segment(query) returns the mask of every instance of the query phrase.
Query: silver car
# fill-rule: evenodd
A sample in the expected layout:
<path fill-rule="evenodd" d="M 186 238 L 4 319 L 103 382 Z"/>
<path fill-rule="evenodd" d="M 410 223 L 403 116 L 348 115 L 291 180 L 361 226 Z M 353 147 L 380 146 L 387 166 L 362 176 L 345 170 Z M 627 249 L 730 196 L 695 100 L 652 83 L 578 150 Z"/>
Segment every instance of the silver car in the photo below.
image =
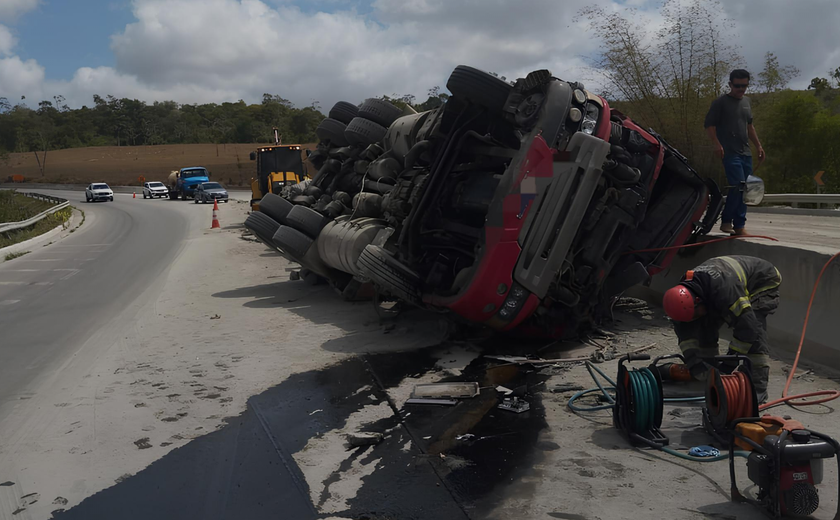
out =
<path fill-rule="evenodd" d="M 197 204 L 200 202 L 205 203 L 216 200 L 220 202 L 228 202 L 229 196 L 227 192 L 219 183 L 213 182 L 204 182 L 198 186 L 195 192 L 194 202 Z"/>
<path fill-rule="evenodd" d="M 145 182 L 143 190 L 143 199 L 147 198 L 164 197 L 168 196 L 168 188 L 161 182 L 153 181 L 151 182 Z"/>
<path fill-rule="evenodd" d="M 102 200 L 107 200 L 114 201 L 113 192 L 107 184 L 103 183 L 92 183 L 85 189 L 86 198 L 87 202 Z"/>

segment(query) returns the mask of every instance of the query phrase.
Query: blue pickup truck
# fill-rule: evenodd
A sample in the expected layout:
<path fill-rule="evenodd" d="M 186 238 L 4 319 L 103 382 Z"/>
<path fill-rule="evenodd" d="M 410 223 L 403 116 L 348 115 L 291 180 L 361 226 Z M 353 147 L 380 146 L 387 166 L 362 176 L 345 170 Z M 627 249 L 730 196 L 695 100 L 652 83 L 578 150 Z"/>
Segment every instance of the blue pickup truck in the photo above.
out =
<path fill-rule="evenodd" d="M 209 181 L 210 173 L 203 167 L 187 167 L 170 173 L 169 180 L 169 197 L 173 200 L 179 197 L 183 200 L 187 200 L 188 197 L 194 197 L 196 189 L 201 183 Z"/>

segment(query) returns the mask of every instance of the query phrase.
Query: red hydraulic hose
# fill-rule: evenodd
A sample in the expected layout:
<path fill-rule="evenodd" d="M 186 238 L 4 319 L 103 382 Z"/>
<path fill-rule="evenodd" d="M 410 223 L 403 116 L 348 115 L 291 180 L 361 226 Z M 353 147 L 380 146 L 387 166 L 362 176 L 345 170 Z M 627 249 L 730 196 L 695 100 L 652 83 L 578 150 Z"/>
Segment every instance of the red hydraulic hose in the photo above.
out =
<path fill-rule="evenodd" d="M 798 364 L 803 346 L 807 327 L 815 295 L 822 276 L 828 267 L 836 258 L 840 257 L 840 252 L 830 258 L 822 268 L 814 285 L 809 302 L 795 359 L 789 373 L 785 387 L 781 398 L 764 404 L 758 408 L 762 410 L 784 403 L 795 406 L 800 406 L 820 404 L 836 399 L 840 396 L 840 391 L 836 390 L 825 390 L 789 396 L 788 392 Z M 791 400 L 817 396 L 826 396 L 819 399 L 804 401 L 791 402 Z"/>
<path fill-rule="evenodd" d="M 724 237 L 692 244 L 646 249 L 624 252 L 621 256 L 638 253 L 657 252 L 675 250 L 693 247 L 698 247 L 719 242 L 736 239 L 756 238 L 761 239 L 765 239 L 773 241 L 778 241 L 778 239 L 769 236 L 753 235 L 736 235 L 734 236 Z"/>

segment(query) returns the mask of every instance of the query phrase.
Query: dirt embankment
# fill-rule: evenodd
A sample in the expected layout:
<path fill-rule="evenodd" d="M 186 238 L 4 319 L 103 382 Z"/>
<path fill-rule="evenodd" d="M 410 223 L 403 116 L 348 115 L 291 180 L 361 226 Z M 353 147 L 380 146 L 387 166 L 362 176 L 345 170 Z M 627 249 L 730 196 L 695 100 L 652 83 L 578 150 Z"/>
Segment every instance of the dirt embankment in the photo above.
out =
<path fill-rule="evenodd" d="M 203 144 L 120 147 L 91 147 L 51 151 L 47 153 L 45 175 L 41 174 L 34 152 L 11 154 L 8 164 L 0 165 L 0 182 L 5 182 L 10 175 L 23 175 L 26 182 L 37 182 L 83 184 L 97 181 L 117 185 L 140 185 L 139 177 L 143 176 L 148 181 L 165 181 L 172 170 L 190 166 L 204 166 L 210 171 L 214 180 L 235 186 L 244 186 L 249 184 L 256 171 L 256 162 L 249 160 L 249 154 L 261 145 L 252 144 Z M 315 145 L 304 145 L 311 148 Z"/>

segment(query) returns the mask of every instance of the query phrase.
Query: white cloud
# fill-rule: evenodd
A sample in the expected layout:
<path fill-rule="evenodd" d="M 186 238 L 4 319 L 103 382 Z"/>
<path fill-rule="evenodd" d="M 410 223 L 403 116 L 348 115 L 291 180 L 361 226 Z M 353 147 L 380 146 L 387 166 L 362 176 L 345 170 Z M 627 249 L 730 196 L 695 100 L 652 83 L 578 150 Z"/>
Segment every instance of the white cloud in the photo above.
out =
<path fill-rule="evenodd" d="M 563 78 L 591 82 L 582 57 L 597 52 L 598 42 L 575 17 L 580 8 L 596 3 L 611 9 L 620 8 L 616 0 L 382 0 L 374 0 L 371 14 L 359 14 L 347 0 L 322 0 L 320 6 L 343 10 L 329 13 L 304 11 L 286 0 L 133 0 L 134 21 L 112 36 L 111 45 L 116 67 L 81 68 L 67 81 L 45 81 L 43 68 L 31 60 L 23 62 L 12 53 L 15 41 L 10 31 L 0 26 L 0 72 L 0 91 L 11 97 L 64 95 L 72 107 L 91 103 L 92 94 L 134 97 L 148 101 L 170 99 L 183 103 L 237 101 L 258 101 L 264 92 L 280 95 L 303 107 L 318 99 L 325 109 L 341 98 L 355 103 L 368 96 L 413 93 L 422 101 L 429 87 L 444 85 L 453 66 L 464 63 L 514 79 L 542 67 Z M 783 64 L 796 64 L 803 72 L 796 86 L 807 86 L 807 80 L 840 65 L 840 44 L 831 35 L 840 22 L 840 11 L 835 0 L 817 0 L 804 4 L 773 0 L 774 8 L 767 8 L 764 0 L 733 0 L 724 7 L 735 21 L 734 44 L 739 45 L 752 70 L 759 71 L 764 51 L 774 51 Z M 651 34 L 663 22 L 658 12 L 649 9 L 654 0 L 633 0 Z M 7 11 L 16 4 L 15 13 L 37 2 L 0 0 Z M 801 37 L 801 20 L 809 20 L 808 39 Z M 10 69 L 23 73 L 22 77 L 9 77 Z"/>
<path fill-rule="evenodd" d="M 36 8 L 41 2 L 41 0 L 0 0 L 0 20 L 14 20 L 19 16 Z"/>
<path fill-rule="evenodd" d="M 12 50 L 15 46 L 17 44 L 17 40 L 10 30 L 6 27 L 4 25 L 0 25 L 0 56 L 7 56 L 12 54 Z"/>
<path fill-rule="evenodd" d="M 24 61 L 15 55 L 7 58 L 0 58 L 0 94 L 13 102 L 18 101 L 24 94 L 28 99 L 41 100 L 44 93 L 44 69 L 33 59 Z"/>
<path fill-rule="evenodd" d="M 840 25 L 840 4 L 835 0 L 813 0 L 795 3 L 784 0 L 731 0 L 723 4 L 725 11 L 735 22 L 735 36 L 751 73 L 758 73 L 763 67 L 764 54 L 771 51 L 778 57 L 781 65 L 793 65 L 801 69 L 801 76 L 792 82 L 792 87 L 805 89 L 813 77 L 827 77 L 828 71 L 840 67 L 840 39 L 837 35 L 837 29 Z"/>

